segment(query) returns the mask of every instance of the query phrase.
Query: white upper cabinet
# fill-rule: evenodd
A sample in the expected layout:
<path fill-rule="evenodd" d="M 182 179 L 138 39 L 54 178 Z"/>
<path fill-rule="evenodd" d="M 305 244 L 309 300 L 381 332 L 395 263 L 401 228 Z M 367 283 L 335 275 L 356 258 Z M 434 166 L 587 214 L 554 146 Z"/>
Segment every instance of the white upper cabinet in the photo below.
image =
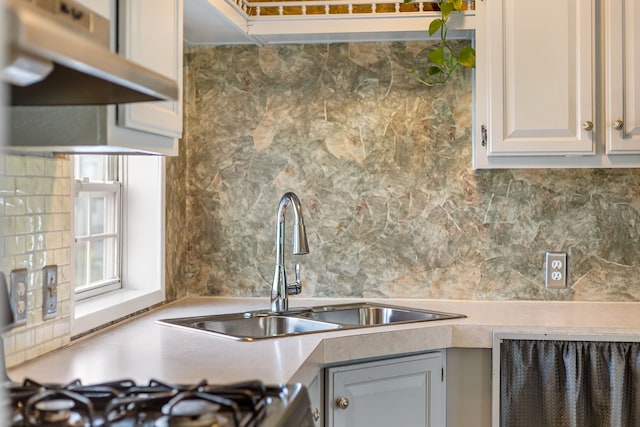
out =
<path fill-rule="evenodd" d="M 607 30 L 605 37 L 606 112 L 605 117 L 607 152 L 611 154 L 640 153 L 640 25 L 640 3 L 636 0 L 610 0 L 605 2 L 606 6 L 605 15 L 606 19 L 605 26 Z"/>
<path fill-rule="evenodd" d="M 86 105 L 21 107 L 10 110 L 12 122 L 18 124 L 12 128 L 12 140 L 19 141 L 19 150 L 33 152 L 88 153 L 178 155 L 178 144 L 182 131 L 183 0 L 74 0 L 109 19 L 111 24 L 111 49 L 150 70 L 176 81 L 178 88 L 178 100 L 173 102 L 157 101 L 118 105 Z"/>
<path fill-rule="evenodd" d="M 118 21 L 119 39 L 118 52 L 127 58 L 178 82 L 180 86 L 182 81 L 183 31 L 182 0 L 120 0 Z M 119 106 L 118 124 L 128 128 L 178 138 L 182 136 L 182 90 L 177 101 L 136 103 Z"/>
<path fill-rule="evenodd" d="M 478 17 L 476 36 L 477 63 L 476 78 L 473 166 L 477 169 L 490 168 L 577 167 L 640 167 L 640 136 L 640 86 L 638 78 L 640 31 L 635 24 L 640 18 L 640 7 L 635 0 L 540 0 L 532 1 L 510 0 L 477 1 Z"/>
<path fill-rule="evenodd" d="M 487 147 L 490 155 L 538 155 L 563 153 L 584 154 L 594 154 L 591 132 L 582 128 L 581 123 L 595 120 L 593 116 L 593 82 L 592 39 L 593 2 L 582 0 L 541 0 L 531 1 L 495 0 L 487 2 L 488 11 L 487 46 L 489 77 L 488 82 L 491 101 L 487 130 L 488 138 Z"/>
<path fill-rule="evenodd" d="M 478 56 L 476 86 L 484 95 L 477 96 L 476 127 L 480 127 L 479 144 L 486 157 L 507 156 L 595 155 L 593 135 L 594 109 L 594 87 L 593 36 L 594 0 L 540 0 L 534 1 L 492 0 L 480 3 L 479 7 L 486 7 L 483 28 L 476 31 Z M 474 158 L 474 166 L 482 167 L 487 165 Z"/>

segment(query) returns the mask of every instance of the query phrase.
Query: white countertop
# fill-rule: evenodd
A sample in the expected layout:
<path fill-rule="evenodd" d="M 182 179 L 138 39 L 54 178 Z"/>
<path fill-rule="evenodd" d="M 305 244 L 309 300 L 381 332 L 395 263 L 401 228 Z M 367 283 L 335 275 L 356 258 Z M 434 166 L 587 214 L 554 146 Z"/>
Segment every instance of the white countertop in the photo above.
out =
<path fill-rule="evenodd" d="M 188 384 L 206 379 L 211 383 L 228 383 L 256 378 L 270 384 L 300 381 L 307 384 L 323 365 L 345 361 L 453 347 L 491 348 L 493 332 L 536 332 L 602 336 L 603 341 L 612 336 L 624 336 L 633 341 L 640 341 L 640 303 L 559 302 L 418 300 L 414 299 L 366 299 L 390 304 L 466 314 L 467 318 L 320 333 L 251 342 L 240 342 L 206 333 L 158 324 L 156 319 L 239 312 L 268 308 L 268 299 L 253 298 L 189 297 L 75 341 L 71 345 L 11 369 L 8 374 L 16 382 L 28 377 L 37 381 L 64 383 L 80 377 L 84 384 L 126 378 L 143 383 L 152 378 L 169 382 Z M 291 308 L 359 301 L 346 299 L 308 299 L 292 297 L 290 303 Z"/>

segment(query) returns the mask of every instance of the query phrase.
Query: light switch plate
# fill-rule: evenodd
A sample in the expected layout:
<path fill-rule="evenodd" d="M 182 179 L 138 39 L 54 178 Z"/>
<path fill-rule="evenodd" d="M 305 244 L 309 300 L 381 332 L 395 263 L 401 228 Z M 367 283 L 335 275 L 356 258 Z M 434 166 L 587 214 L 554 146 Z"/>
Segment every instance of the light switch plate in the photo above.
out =
<path fill-rule="evenodd" d="M 547 251 L 545 254 L 545 286 L 550 289 L 566 289 L 568 282 L 568 256 L 567 252 L 561 251 Z"/>
<path fill-rule="evenodd" d="M 27 321 L 27 276 L 28 272 L 27 269 L 17 269 L 10 272 L 10 296 L 11 306 L 15 320 L 14 325 L 24 325 Z"/>
<path fill-rule="evenodd" d="M 57 287 L 58 283 L 57 276 L 58 273 L 56 265 L 51 265 L 43 267 L 43 319 L 49 319 L 55 317 L 57 311 L 58 291 Z"/>

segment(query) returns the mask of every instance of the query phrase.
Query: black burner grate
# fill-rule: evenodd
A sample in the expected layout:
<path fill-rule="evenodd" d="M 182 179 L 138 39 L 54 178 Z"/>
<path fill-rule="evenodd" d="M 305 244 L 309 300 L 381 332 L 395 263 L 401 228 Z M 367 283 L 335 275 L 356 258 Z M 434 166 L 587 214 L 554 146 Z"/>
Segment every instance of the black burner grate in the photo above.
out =
<path fill-rule="evenodd" d="M 221 386 L 209 384 L 205 381 L 192 385 L 174 385 L 152 380 L 146 385 L 138 385 L 129 379 L 98 384 L 84 385 L 78 380 L 63 385 L 43 384 L 27 379 L 23 384 L 11 386 L 10 393 L 13 408 L 12 427 L 50 426 L 61 427 L 94 427 L 175 426 L 196 426 L 206 424 L 206 420 L 214 420 L 217 426 L 249 427 L 258 426 L 266 416 L 268 406 L 274 397 L 279 395 L 279 388 L 268 389 L 259 381 L 245 382 Z"/>

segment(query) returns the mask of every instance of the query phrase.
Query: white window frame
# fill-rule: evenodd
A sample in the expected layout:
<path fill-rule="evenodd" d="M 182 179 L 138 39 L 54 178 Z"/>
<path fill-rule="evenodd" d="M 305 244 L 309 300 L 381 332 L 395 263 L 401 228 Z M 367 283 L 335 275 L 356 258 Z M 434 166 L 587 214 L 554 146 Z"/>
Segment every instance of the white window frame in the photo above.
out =
<path fill-rule="evenodd" d="M 106 167 L 109 170 L 108 177 L 119 180 L 110 182 L 93 182 L 86 180 L 83 176 L 81 180 L 75 179 L 74 184 L 75 190 L 74 195 L 74 199 L 78 197 L 78 192 L 96 192 L 113 193 L 116 199 L 108 202 L 106 209 L 115 215 L 115 223 L 113 231 L 95 235 L 89 230 L 87 236 L 78 237 L 75 232 L 75 225 L 73 229 L 74 233 L 75 249 L 78 243 L 84 243 L 93 241 L 102 240 L 106 237 L 114 238 L 116 247 L 112 250 L 107 252 L 106 263 L 111 264 L 115 272 L 116 277 L 107 279 L 100 282 L 96 283 L 89 287 L 79 291 L 75 283 L 73 289 L 77 301 L 122 288 L 121 278 L 122 250 L 121 237 L 122 233 L 121 224 L 122 215 L 121 202 L 121 190 L 122 184 L 119 179 L 118 172 L 122 167 L 122 158 L 114 157 L 107 160 Z M 74 157 L 74 176 L 78 176 L 76 159 Z M 87 274 L 89 275 L 91 270 L 87 268 Z M 74 260 L 74 269 L 76 264 Z"/>
<path fill-rule="evenodd" d="M 122 261 L 121 272 L 122 288 L 83 300 L 73 299 L 73 318 L 71 329 L 72 336 L 85 333 L 144 309 L 164 301 L 165 295 L 165 163 L 164 157 L 148 156 L 124 156 L 122 162 Z M 72 247 L 72 257 L 76 250 Z"/>

